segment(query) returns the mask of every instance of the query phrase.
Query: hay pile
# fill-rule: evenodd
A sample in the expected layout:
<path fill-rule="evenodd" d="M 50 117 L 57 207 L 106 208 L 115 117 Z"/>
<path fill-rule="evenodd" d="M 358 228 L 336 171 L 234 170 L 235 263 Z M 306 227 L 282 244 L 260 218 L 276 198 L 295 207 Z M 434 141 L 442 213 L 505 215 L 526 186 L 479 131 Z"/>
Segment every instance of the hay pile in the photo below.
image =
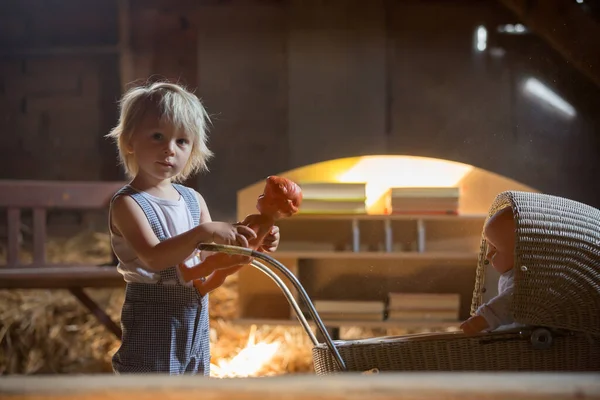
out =
<path fill-rule="evenodd" d="M 112 373 L 111 358 L 121 343 L 66 290 L 1 290 L 0 295 L 0 374 Z M 227 321 L 234 316 L 237 303 L 236 276 L 231 276 L 224 286 L 210 294 L 212 376 L 266 376 L 290 373 L 302 373 L 312 371 L 311 343 L 301 326 L 239 326 Z M 101 264 L 110 261 L 110 247 L 108 235 L 96 232 L 85 232 L 69 239 L 50 239 L 48 245 L 48 260 L 52 262 L 71 263 L 79 262 Z M 124 296 L 123 288 L 113 289 L 86 289 L 87 293 L 118 323 Z M 346 339 L 405 334 L 406 330 L 376 330 L 350 328 L 341 330 L 342 337 Z M 258 357 L 266 357 L 261 365 L 254 365 L 248 369 L 243 357 L 254 361 Z M 0 245 L 0 260 L 5 259 L 5 250 Z M 31 255 L 23 254 L 22 261 L 27 262 Z"/>
<path fill-rule="evenodd" d="M 110 364 L 110 355 L 116 350 L 118 343 L 114 336 L 106 329 L 66 290 L 1 290 L 0 295 L 0 374 L 70 373 L 87 372 L 94 373 L 111 371 Z M 94 232 L 86 232 L 69 239 L 51 239 L 47 247 L 47 259 L 53 262 L 72 263 L 80 262 L 98 264 L 110 261 L 110 246 L 107 235 Z M 119 321 L 119 308 L 122 303 L 122 289 L 105 289 L 103 290 L 87 290 L 91 297 L 100 304 L 115 321 Z M 22 262 L 27 263 L 31 258 L 30 252 L 22 252 L 21 257 Z M 5 249 L 0 249 L 0 257 L 5 258 Z"/>

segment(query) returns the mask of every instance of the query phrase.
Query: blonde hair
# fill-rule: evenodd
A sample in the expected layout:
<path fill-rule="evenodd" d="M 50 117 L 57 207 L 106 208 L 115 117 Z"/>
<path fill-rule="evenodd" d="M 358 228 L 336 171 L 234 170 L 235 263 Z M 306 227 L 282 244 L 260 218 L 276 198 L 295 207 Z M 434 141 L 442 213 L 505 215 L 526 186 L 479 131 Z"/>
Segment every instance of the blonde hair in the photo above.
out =
<path fill-rule="evenodd" d="M 112 138 L 117 144 L 120 162 L 124 166 L 126 174 L 132 179 L 140 171 L 134 157 L 127 150 L 127 146 L 136 128 L 141 122 L 147 112 L 155 112 L 158 118 L 169 122 L 179 129 L 183 129 L 193 137 L 191 154 L 187 163 L 179 174 L 172 179 L 176 182 L 183 181 L 196 172 L 208 170 L 207 163 L 213 154 L 207 147 L 207 124 L 211 121 L 200 100 L 193 94 L 180 85 L 167 82 L 157 82 L 150 84 L 129 89 L 123 96 L 120 102 L 120 117 L 118 123 L 106 137 Z"/>

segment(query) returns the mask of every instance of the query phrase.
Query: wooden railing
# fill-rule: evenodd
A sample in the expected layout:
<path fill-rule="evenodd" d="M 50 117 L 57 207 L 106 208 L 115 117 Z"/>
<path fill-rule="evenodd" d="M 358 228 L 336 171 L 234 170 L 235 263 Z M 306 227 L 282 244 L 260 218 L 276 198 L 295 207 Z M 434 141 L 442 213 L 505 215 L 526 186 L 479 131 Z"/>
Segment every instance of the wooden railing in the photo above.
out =
<path fill-rule="evenodd" d="M 107 209 L 111 198 L 125 183 L 121 182 L 77 182 L 55 181 L 0 180 L 0 208 L 7 212 L 7 226 L 6 265 L 0 265 L 0 289 L 67 289 L 85 306 L 112 332 L 120 338 L 122 329 L 82 290 L 87 287 L 112 287 L 124 285 L 123 279 L 117 271 L 113 256 L 113 265 L 59 264 L 49 263 L 46 258 L 47 234 L 47 212 L 52 209 L 95 210 Z M 32 230 L 33 234 L 32 263 L 23 265 L 19 260 L 21 220 L 22 210 L 32 210 Z"/>

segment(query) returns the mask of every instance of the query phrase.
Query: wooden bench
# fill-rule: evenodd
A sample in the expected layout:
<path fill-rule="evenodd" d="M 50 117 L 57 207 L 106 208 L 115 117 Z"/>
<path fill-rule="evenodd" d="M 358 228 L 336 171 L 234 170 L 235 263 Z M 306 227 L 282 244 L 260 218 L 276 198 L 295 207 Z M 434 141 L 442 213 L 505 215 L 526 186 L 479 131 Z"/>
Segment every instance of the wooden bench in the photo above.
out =
<path fill-rule="evenodd" d="M 77 264 L 58 265 L 46 262 L 47 210 L 54 209 L 90 210 L 107 209 L 111 198 L 126 182 L 80 182 L 56 181 L 0 180 L 0 208 L 5 209 L 7 214 L 7 260 L 5 265 L 0 265 L 0 289 L 67 289 L 87 308 L 93 313 L 98 320 L 120 339 L 122 329 L 85 293 L 84 288 L 97 287 L 116 287 L 124 285 L 123 279 L 116 269 L 116 261 L 114 255 L 111 264 L 102 266 Z M 19 241 L 21 226 L 21 210 L 32 209 L 33 253 L 33 260 L 31 264 L 21 264 L 19 258 L 20 245 Z"/>

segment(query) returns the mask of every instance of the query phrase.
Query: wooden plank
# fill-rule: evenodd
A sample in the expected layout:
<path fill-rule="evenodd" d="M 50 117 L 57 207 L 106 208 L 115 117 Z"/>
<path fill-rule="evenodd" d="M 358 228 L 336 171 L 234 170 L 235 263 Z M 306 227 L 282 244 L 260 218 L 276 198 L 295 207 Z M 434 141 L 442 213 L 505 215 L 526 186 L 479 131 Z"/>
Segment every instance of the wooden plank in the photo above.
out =
<path fill-rule="evenodd" d="M 117 325 L 103 309 L 87 295 L 81 287 L 73 287 L 68 290 L 93 314 L 109 331 L 110 331 L 120 340 L 122 337 L 122 331 L 119 325 Z"/>
<path fill-rule="evenodd" d="M 59 288 L 82 287 L 118 287 L 124 285 L 123 278 L 118 272 L 116 267 L 82 266 L 47 266 L 39 268 L 29 268 L 25 267 L 13 268 L 0 268 L 0 289 L 9 289 L 24 288 L 28 289 L 41 288 Z"/>
<path fill-rule="evenodd" d="M 462 214 L 458 215 L 446 214 L 398 214 L 384 215 L 362 214 L 355 215 L 341 214 L 297 214 L 287 219 L 287 221 L 304 220 L 375 220 L 420 220 L 452 220 L 467 219 L 486 220 L 487 214 Z"/>
<path fill-rule="evenodd" d="M 353 259 L 347 259 L 312 259 L 300 260 L 300 268 L 298 277 L 307 293 L 313 301 L 324 300 L 386 301 L 390 292 L 411 293 L 458 293 L 460 297 L 459 319 L 468 318 L 475 279 L 474 268 L 476 264 L 476 257 L 467 262 L 446 259 L 434 260 L 427 260 Z"/>
<path fill-rule="evenodd" d="M 470 400 L 521 399 L 600 399 L 600 376 L 596 373 L 519 373 L 391 373 L 370 375 L 344 374 L 326 376 L 304 375 L 251 379 L 212 379 L 193 376 L 130 375 L 126 376 L 20 376 L 0 378 L 0 396 L 5 400 L 98 400 L 102 399 L 121 400 L 137 399 L 152 400 L 187 400 L 197 398 L 212 400 L 229 398 L 242 400 L 301 399 L 337 400 L 342 399 L 396 400 L 409 399 L 413 400 L 450 399 Z"/>
<path fill-rule="evenodd" d="M 19 263 L 19 251 L 20 221 L 20 209 L 18 208 L 12 207 L 8 209 L 8 241 L 7 262 L 7 266 L 12 267 L 16 267 Z M 4 192 L 0 191 L 0 196 L 2 196 Z"/>
<path fill-rule="evenodd" d="M 33 262 L 40 266 L 45 264 L 46 238 L 46 210 L 42 208 L 35 208 L 33 212 L 34 238 L 33 236 L 34 251 L 34 255 Z"/>
<path fill-rule="evenodd" d="M 474 253 L 456 251 L 438 252 L 425 252 L 421 253 L 417 252 L 358 252 L 344 251 L 336 252 L 318 251 L 312 252 L 290 251 L 279 251 L 271 255 L 278 260 L 283 260 L 292 258 L 299 259 L 334 260 L 352 260 L 356 259 L 361 260 L 398 260 L 443 261 L 462 261 L 473 262 L 477 260 L 478 252 L 472 252 Z"/>
<path fill-rule="evenodd" d="M 109 202 L 113 194 L 127 183 L 117 181 L 109 182 L 60 181 L 11 180 L 0 180 L 0 207 L 39 208 L 66 208 L 77 209 L 88 208 L 95 209 L 108 207 Z"/>

